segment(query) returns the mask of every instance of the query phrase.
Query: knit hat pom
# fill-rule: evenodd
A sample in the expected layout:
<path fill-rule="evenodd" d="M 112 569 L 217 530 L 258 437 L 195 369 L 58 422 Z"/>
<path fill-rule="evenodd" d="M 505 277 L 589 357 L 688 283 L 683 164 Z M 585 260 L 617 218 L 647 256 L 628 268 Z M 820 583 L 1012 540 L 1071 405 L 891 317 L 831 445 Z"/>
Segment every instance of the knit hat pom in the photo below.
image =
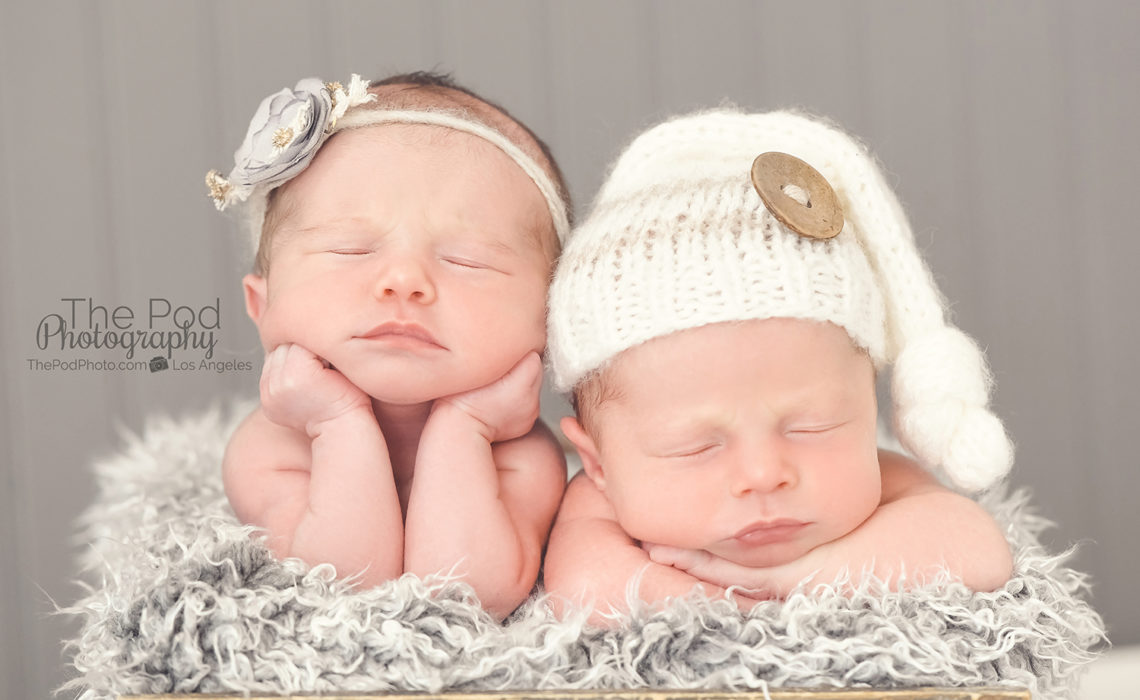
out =
<path fill-rule="evenodd" d="M 907 343 L 896 360 L 892 380 L 892 396 L 895 414 L 895 428 L 900 442 L 928 467 L 940 467 L 957 486 L 970 491 L 979 491 L 990 487 L 1008 472 L 1012 464 L 1013 447 L 1000 421 L 987 407 L 990 389 L 990 376 L 981 350 L 971 338 L 957 328 L 946 326 L 925 332 Z"/>

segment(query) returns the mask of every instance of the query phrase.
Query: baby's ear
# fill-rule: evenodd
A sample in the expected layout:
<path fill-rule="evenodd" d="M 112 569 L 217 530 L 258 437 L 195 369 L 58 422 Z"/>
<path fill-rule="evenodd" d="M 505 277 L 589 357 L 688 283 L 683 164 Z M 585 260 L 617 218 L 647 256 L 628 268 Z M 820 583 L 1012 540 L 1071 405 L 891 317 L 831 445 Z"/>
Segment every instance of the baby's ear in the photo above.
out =
<path fill-rule="evenodd" d="M 247 313 L 255 325 L 260 325 L 260 319 L 265 307 L 267 299 L 267 283 L 265 278 L 251 273 L 246 275 L 242 280 Z"/>
<path fill-rule="evenodd" d="M 600 491 L 604 491 L 605 487 L 604 475 L 595 441 L 589 436 L 575 417 L 569 416 L 561 418 L 560 426 L 565 436 L 576 448 L 587 476 Z"/>

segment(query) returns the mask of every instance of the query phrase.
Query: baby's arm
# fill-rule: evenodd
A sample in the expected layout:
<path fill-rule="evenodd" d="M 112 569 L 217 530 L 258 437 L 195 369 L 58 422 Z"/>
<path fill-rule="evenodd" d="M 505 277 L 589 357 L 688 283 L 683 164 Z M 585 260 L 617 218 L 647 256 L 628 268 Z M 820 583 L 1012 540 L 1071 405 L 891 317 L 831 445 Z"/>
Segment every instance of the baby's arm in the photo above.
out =
<path fill-rule="evenodd" d="M 676 568 L 651 561 L 648 555 L 619 525 L 613 507 L 584 473 L 579 473 L 568 486 L 551 535 L 544 567 L 545 586 L 560 614 L 566 611 L 568 604 L 588 605 L 594 608 L 589 621 L 601 625 L 612 624 L 612 618 L 605 617 L 607 612 L 628 612 L 626 592 L 630 580 L 641 575 L 636 597 L 649 603 L 661 602 L 668 598 L 684 597 L 698 586 L 707 597 L 724 597 L 725 591 Z"/>
<path fill-rule="evenodd" d="M 266 529 L 270 548 L 278 557 L 297 557 L 311 564 L 332 563 L 341 576 L 364 571 L 362 583 L 373 584 L 397 577 L 402 573 L 403 541 L 402 517 L 386 445 L 367 396 L 335 370 L 326 367 L 313 354 L 297 345 L 281 345 L 267 356 L 261 383 L 261 405 L 234 431 L 222 464 L 227 497 L 240 520 Z"/>
<path fill-rule="evenodd" d="M 857 585 L 862 574 L 871 573 L 894 589 L 923 584 L 946 571 L 975 591 L 993 591 L 1007 582 L 1012 573 L 1012 555 L 1007 541 L 993 518 L 978 504 L 941 486 L 932 476 L 909 459 L 891 452 L 879 451 L 884 494 L 880 506 L 863 524 L 839 539 L 819 546 L 798 560 L 776 567 L 751 569 L 704 552 L 651 545 L 647 546 L 654 561 L 669 564 L 717 585 L 740 585 L 764 595 L 783 597 L 802 581 L 831 582 L 845 570 L 852 574 L 852 583 Z"/>
<path fill-rule="evenodd" d="M 528 596 L 537 578 L 543 548 L 565 485 L 565 464 L 561 449 L 548 428 L 537 421 L 542 367 L 537 353 L 530 353 L 503 377 L 492 384 L 458 396 L 437 400 L 420 439 L 406 522 L 405 571 L 422 575 L 453 571 L 474 587 L 484 607 L 499 619 L 507 616 Z"/>

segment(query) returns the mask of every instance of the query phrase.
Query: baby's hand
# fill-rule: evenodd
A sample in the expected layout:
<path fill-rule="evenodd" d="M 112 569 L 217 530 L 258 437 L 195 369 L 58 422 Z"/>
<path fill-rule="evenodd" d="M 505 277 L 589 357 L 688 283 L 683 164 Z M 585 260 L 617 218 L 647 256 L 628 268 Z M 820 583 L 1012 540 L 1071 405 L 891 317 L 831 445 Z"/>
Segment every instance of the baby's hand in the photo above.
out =
<path fill-rule="evenodd" d="M 339 372 L 329 367 L 310 351 L 296 344 L 282 344 L 266 356 L 260 383 L 261 405 L 266 417 L 274 423 L 305 432 L 311 435 L 318 424 L 344 415 L 357 408 L 371 406 L 369 397 Z"/>
<path fill-rule="evenodd" d="M 679 569 L 701 580 L 723 588 L 737 587 L 743 590 L 739 592 L 752 599 L 767 599 L 781 596 L 784 587 L 778 579 L 782 579 L 780 567 L 766 568 L 752 568 L 741 565 L 703 550 L 694 550 L 643 542 L 642 547 L 654 562 Z"/>
<path fill-rule="evenodd" d="M 538 354 L 532 351 L 525 356 L 505 375 L 488 385 L 466 392 L 437 400 L 436 407 L 451 406 L 474 419 L 480 425 L 482 434 L 491 442 L 508 440 L 522 436 L 530 431 L 538 417 L 542 371 L 542 365 Z"/>

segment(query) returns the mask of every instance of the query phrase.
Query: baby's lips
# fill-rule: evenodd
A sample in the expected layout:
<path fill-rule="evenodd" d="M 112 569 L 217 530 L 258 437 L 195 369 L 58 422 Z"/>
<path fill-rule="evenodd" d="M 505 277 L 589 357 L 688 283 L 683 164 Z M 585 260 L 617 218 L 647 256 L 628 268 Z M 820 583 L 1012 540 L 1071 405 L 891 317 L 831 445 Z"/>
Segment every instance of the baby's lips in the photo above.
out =
<path fill-rule="evenodd" d="M 402 336 L 414 339 L 443 348 L 442 344 L 424 327 L 412 322 L 386 321 L 357 336 L 361 338 L 381 338 L 387 336 Z"/>
<path fill-rule="evenodd" d="M 734 540 L 746 546 L 761 546 L 782 543 L 795 539 L 810 523 L 791 519 L 779 519 L 770 521 L 760 521 L 749 525 L 739 531 L 733 536 Z"/>

